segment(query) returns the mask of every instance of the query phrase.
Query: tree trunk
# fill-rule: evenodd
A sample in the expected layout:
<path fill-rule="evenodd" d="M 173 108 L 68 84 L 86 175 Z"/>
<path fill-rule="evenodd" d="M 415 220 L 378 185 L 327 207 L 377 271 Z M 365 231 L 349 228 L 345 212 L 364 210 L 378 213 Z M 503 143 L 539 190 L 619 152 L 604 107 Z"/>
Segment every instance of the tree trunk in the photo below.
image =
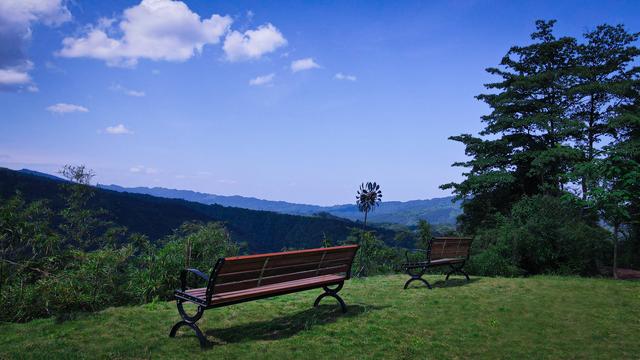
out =
<path fill-rule="evenodd" d="M 185 252 L 185 268 L 190 268 L 191 249 L 191 241 L 189 238 L 187 241 Z"/>
<path fill-rule="evenodd" d="M 355 277 L 359 277 L 363 275 L 363 272 L 366 276 L 366 270 L 364 265 L 365 259 L 365 250 L 366 250 L 364 245 L 365 239 L 366 227 L 368 211 L 365 211 L 365 215 L 364 219 L 363 228 L 361 236 L 360 243 L 361 248 L 359 252 L 360 261 L 360 265 L 361 267 L 357 273 Z"/>
<path fill-rule="evenodd" d="M 365 210 L 365 214 L 363 226 L 363 231 L 366 231 L 366 227 L 367 221 L 368 212 L 366 211 Z"/>
<path fill-rule="evenodd" d="M 613 258 L 613 263 L 612 267 L 613 271 L 613 275 L 614 279 L 618 279 L 617 272 L 617 265 L 618 241 L 618 237 L 619 225 L 615 223 L 614 228 L 614 234 L 613 239 L 614 243 Z"/>

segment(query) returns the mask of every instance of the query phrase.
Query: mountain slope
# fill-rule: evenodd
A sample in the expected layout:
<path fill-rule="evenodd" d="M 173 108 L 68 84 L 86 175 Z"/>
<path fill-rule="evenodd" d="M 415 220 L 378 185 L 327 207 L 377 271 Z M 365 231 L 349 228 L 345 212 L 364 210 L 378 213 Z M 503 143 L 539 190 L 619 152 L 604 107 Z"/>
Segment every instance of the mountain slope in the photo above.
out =
<path fill-rule="evenodd" d="M 129 188 L 116 185 L 105 185 L 99 184 L 98 187 L 114 191 L 144 194 L 168 198 L 181 199 L 208 204 L 215 204 L 257 210 L 272 211 L 286 214 L 299 215 L 312 215 L 322 212 L 355 221 L 362 219 L 362 214 L 358 209 L 356 205 L 350 204 L 330 206 L 322 206 L 290 203 L 282 201 L 273 201 L 241 196 L 224 196 L 185 190 L 179 190 L 156 187 L 137 187 Z M 424 219 L 434 224 L 454 224 L 456 218 L 461 212 L 459 204 L 452 202 L 452 196 L 427 200 L 416 200 L 404 202 L 395 201 L 383 202 L 373 212 L 369 214 L 369 218 L 372 223 L 395 223 L 405 225 L 415 225 L 419 219 Z"/>
<path fill-rule="evenodd" d="M 204 204 L 177 199 L 169 199 L 141 194 L 123 193 L 97 188 L 96 193 L 92 200 L 92 206 L 106 209 L 112 216 L 115 222 L 126 227 L 131 231 L 145 234 L 154 240 L 168 234 L 185 221 L 221 221 L 225 223 L 231 234 L 233 240 L 246 243 L 250 252 L 278 251 L 284 248 L 309 248 L 319 246 L 325 237 L 335 242 L 345 239 L 350 233 L 351 229 L 360 225 L 348 220 L 324 217 L 297 216 L 270 212 Z M 48 199 L 53 208 L 61 208 L 64 204 L 63 192 L 60 187 L 60 181 L 36 175 L 0 168 L 0 201 L 14 195 L 18 190 L 26 200 Z M 394 239 L 395 231 L 380 228 L 376 230 L 380 238 L 387 243 L 395 245 Z M 409 245 L 411 240 L 407 240 L 407 244 L 399 245 Z"/>

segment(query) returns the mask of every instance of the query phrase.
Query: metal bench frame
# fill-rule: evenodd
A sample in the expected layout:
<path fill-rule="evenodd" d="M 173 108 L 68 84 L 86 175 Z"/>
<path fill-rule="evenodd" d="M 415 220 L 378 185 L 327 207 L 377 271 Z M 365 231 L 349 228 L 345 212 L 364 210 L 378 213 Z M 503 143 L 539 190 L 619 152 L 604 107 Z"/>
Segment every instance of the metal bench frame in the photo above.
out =
<path fill-rule="evenodd" d="M 472 238 L 461 237 L 457 239 L 470 240 L 469 247 L 465 258 L 456 258 L 452 261 L 448 262 L 441 262 L 433 263 L 431 259 L 433 241 L 440 238 L 434 237 L 429 241 L 427 250 L 421 249 L 410 249 L 405 252 L 405 256 L 408 261 L 400 267 L 411 277 L 404 283 L 404 289 L 406 289 L 412 281 L 422 281 L 430 290 L 432 287 L 427 280 L 422 277 L 429 268 L 448 265 L 451 269 L 446 273 L 445 282 L 446 282 L 452 274 L 458 273 L 465 276 L 466 280 L 470 281 L 469 275 L 462 269 L 469 259 L 470 249 Z M 409 254 L 415 252 L 420 252 L 425 254 L 425 260 L 417 262 L 409 260 Z"/>
<path fill-rule="evenodd" d="M 170 330 L 169 337 L 174 338 L 179 328 L 185 326 L 191 328 L 195 333 L 200 343 L 201 349 L 210 345 L 205 336 L 196 323 L 202 316 L 205 310 L 232 305 L 245 302 L 283 295 L 303 291 L 321 288 L 325 291 L 318 296 L 314 302 L 313 306 L 317 307 L 322 299 L 327 296 L 335 298 L 338 302 L 343 313 L 347 313 L 347 307 L 344 301 L 337 293 L 343 288 L 344 281 L 350 279 L 352 263 L 358 248 L 356 245 L 353 256 L 348 266 L 348 269 L 344 278 L 338 281 L 325 282 L 317 285 L 312 285 L 301 289 L 281 290 L 273 294 L 258 295 L 237 300 L 220 303 L 212 303 L 213 291 L 219 271 L 223 268 L 225 262 L 225 258 L 219 258 L 214 267 L 210 276 L 197 269 L 190 268 L 182 270 L 180 274 L 181 288 L 174 292 L 178 312 L 182 320 L 177 322 Z M 189 295 L 186 291 L 188 289 L 187 282 L 187 276 L 190 273 L 207 282 L 206 294 L 205 299 Z M 195 315 L 188 315 L 183 306 L 184 302 L 191 302 L 198 306 Z"/>

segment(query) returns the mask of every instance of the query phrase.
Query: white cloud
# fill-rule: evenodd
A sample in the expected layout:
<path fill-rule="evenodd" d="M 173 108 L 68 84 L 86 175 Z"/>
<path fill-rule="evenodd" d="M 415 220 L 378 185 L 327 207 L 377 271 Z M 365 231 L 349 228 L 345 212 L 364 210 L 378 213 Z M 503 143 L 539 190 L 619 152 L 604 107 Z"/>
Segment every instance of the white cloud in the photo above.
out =
<path fill-rule="evenodd" d="M 89 111 L 86 107 L 78 105 L 65 103 L 57 103 L 46 108 L 46 110 L 53 113 L 60 114 L 79 112 L 87 112 Z"/>
<path fill-rule="evenodd" d="M 254 59 L 258 59 L 263 55 L 274 51 L 278 48 L 286 45 L 287 41 L 279 30 L 270 23 L 258 27 L 256 30 L 248 30 L 243 33 L 236 31 L 232 31 L 226 36 L 223 47 L 228 61 L 237 61 Z"/>
<path fill-rule="evenodd" d="M 220 39 L 227 31 L 232 21 L 229 16 L 214 15 L 203 20 L 182 1 L 162 0 L 142 0 L 140 4 L 124 10 L 120 20 L 102 19 L 94 26 L 90 26 L 87 33 L 80 37 L 68 37 L 63 40 L 63 48 L 56 54 L 68 58 L 86 57 L 104 60 L 108 65 L 130 67 L 135 66 L 140 58 L 155 60 L 178 61 L 186 61 L 196 53 L 200 53 L 205 45 L 218 43 Z M 120 33 L 121 37 L 111 37 L 112 33 Z"/>
<path fill-rule="evenodd" d="M 136 97 L 142 97 L 146 96 L 145 92 L 136 90 L 129 89 L 119 84 L 114 84 L 109 87 L 109 89 L 113 91 L 122 93 L 129 96 Z"/>
<path fill-rule="evenodd" d="M 335 74 L 335 76 L 334 78 L 338 80 L 344 80 L 356 82 L 357 78 L 355 75 L 351 75 L 345 74 L 338 72 L 340 73 Z"/>
<path fill-rule="evenodd" d="M 320 65 L 316 63 L 313 59 L 314 58 L 304 58 L 306 59 L 301 59 L 293 61 L 291 64 L 291 71 L 295 73 L 296 72 L 313 69 L 316 68 L 320 68 Z"/>
<path fill-rule="evenodd" d="M 65 73 L 65 71 L 57 65 L 54 63 L 50 61 L 46 61 L 45 64 L 45 68 L 52 72 L 57 73 Z"/>
<path fill-rule="evenodd" d="M 133 167 L 132 166 L 129 170 L 130 172 L 135 173 L 153 174 L 157 174 L 159 172 L 157 169 L 149 167 L 146 167 L 142 165 L 138 165 Z"/>
<path fill-rule="evenodd" d="M 133 132 L 127 128 L 122 124 L 117 124 L 119 125 L 110 126 L 105 129 L 106 133 L 113 135 L 133 134 Z"/>
<path fill-rule="evenodd" d="M 71 19 L 71 14 L 61 0 L 3 0 L 0 4 L 0 12 L 3 24 L 5 23 L 19 25 L 29 25 L 34 22 L 38 21 L 42 22 L 46 25 L 52 26 L 59 25 Z"/>
<path fill-rule="evenodd" d="M 252 86 L 267 85 L 272 83 L 275 76 L 275 73 L 265 75 L 256 77 L 257 78 L 251 79 L 248 84 Z"/>
<path fill-rule="evenodd" d="M 0 69 L 0 84 L 7 85 L 21 85 L 31 83 L 31 78 L 27 71 L 21 71 L 17 69 L 7 68 L 9 69 Z"/>
<path fill-rule="evenodd" d="M 124 93 L 130 96 L 137 97 L 142 97 L 146 96 L 145 92 L 141 91 L 139 91 L 127 89 Z"/>
<path fill-rule="evenodd" d="M 42 23 L 48 26 L 57 26 L 71 19 L 71 14 L 61 0 L 1 0 L 0 7 L 0 90 L 13 91 L 27 90 L 32 92 L 36 88 L 28 72 L 34 67 L 27 57 L 27 51 L 32 35 L 32 26 L 37 23 Z"/>

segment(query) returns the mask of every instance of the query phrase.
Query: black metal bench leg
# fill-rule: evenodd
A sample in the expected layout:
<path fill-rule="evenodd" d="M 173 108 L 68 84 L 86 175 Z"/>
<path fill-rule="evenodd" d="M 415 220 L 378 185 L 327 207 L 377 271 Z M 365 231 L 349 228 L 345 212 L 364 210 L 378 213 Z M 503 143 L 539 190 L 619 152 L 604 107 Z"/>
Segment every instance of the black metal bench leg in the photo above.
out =
<path fill-rule="evenodd" d="M 448 272 L 447 272 L 445 280 L 446 281 L 448 280 L 451 274 L 455 273 L 459 273 L 465 276 L 466 280 L 469 281 L 470 281 L 470 279 L 468 275 L 463 269 L 464 263 L 461 265 L 463 266 L 455 267 L 452 265 L 450 265 L 451 270 Z"/>
<path fill-rule="evenodd" d="M 175 337 L 176 333 L 179 328 L 183 326 L 187 326 L 191 328 L 196 334 L 199 340 L 201 348 L 204 348 L 208 347 L 209 343 L 204 335 L 197 325 L 194 323 L 190 323 L 183 320 L 175 324 L 172 328 L 169 335 L 171 338 Z"/>
<path fill-rule="evenodd" d="M 327 296 L 330 296 L 336 299 L 339 303 L 341 307 L 342 312 L 345 313 L 347 312 L 347 307 L 343 300 L 343 299 L 336 293 L 342 289 L 344 283 L 339 283 L 337 287 L 338 288 L 332 289 L 326 286 L 322 286 L 325 291 L 325 292 L 317 297 L 314 303 L 314 307 L 317 307 L 322 299 Z"/>
<path fill-rule="evenodd" d="M 449 278 L 451 274 L 455 272 L 455 269 L 452 268 L 452 270 L 448 271 L 446 274 L 445 282 L 448 281 Z"/>
<path fill-rule="evenodd" d="M 199 328 L 196 323 L 202 316 L 204 312 L 204 308 L 202 306 L 198 306 L 198 309 L 195 315 L 189 316 L 185 311 L 183 305 L 183 300 L 177 300 L 178 311 L 183 320 L 179 321 L 171 328 L 170 332 L 169 337 L 174 338 L 178 329 L 183 326 L 186 326 L 192 329 L 196 334 L 200 343 L 201 348 L 205 348 L 209 346 L 209 342 L 207 341 L 206 337 Z"/>
<path fill-rule="evenodd" d="M 426 271 L 426 269 L 422 269 L 420 273 L 416 274 L 411 273 L 411 271 L 407 269 L 407 274 L 411 276 L 411 278 L 405 282 L 404 289 L 407 289 L 410 283 L 414 281 L 420 281 L 424 283 L 429 289 L 433 289 L 432 288 L 428 281 L 422 277 Z"/>
<path fill-rule="evenodd" d="M 461 268 L 460 271 L 466 278 L 467 281 L 470 281 L 470 278 L 468 274 Z"/>
<path fill-rule="evenodd" d="M 430 289 L 432 289 L 431 285 L 424 279 L 420 277 L 416 277 L 408 280 L 407 281 L 404 286 L 404 289 L 407 289 L 408 286 L 411 282 L 416 281 L 421 281 Z"/>

